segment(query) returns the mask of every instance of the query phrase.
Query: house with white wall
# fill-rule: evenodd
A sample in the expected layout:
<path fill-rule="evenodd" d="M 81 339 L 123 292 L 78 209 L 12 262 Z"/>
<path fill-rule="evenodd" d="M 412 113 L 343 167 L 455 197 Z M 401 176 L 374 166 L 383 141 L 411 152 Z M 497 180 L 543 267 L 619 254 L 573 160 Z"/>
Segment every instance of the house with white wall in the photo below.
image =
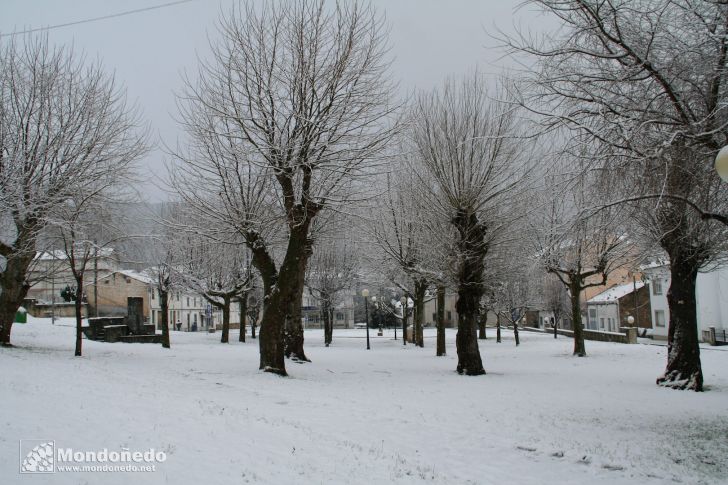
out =
<path fill-rule="evenodd" d="M 629 326 L 635 326 L 642 329 L 652 329 L 649 292 L 650 288 L 642 281 L 634 279 L 631 283 L 616 285 L 594 296 L 586 302 L 586 319 L 583 326 L 590 330 L 595 330 L 611 332 L 619 332 L 620 327 Z M 629 320 L 631 316 L 633 320 L 631 324 Z"/>
<path fill-rule="evenodd" d="M 712 271 L 698 273 L 696 285 L 696 298 L 698 334 L 702 339 L 702 332 L 712 326 L 718 329 L 728 329 L 728 266 L 724 266 Z M 669 265 L 663 261 L 644 266 L 642 270 L 651 285 L 650 298 L 652 313 L 652 330 L 654 338 L 661 339 L 667 339 L 670 314 L 667 299 L 667 292 L 670 286 L 670 278 Z"/>

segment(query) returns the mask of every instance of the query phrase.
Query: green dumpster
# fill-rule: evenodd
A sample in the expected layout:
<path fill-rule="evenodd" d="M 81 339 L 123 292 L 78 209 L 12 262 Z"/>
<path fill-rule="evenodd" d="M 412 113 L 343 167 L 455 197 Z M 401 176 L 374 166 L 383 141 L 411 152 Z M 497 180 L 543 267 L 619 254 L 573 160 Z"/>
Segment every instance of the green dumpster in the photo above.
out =
<path fill-rule="evenodd" d="M 21 323 L 23 324 L 27 323 L 27 311 L 22 307 L 20 307 L 16 313 L 14 322 L 17 323 Z"/>

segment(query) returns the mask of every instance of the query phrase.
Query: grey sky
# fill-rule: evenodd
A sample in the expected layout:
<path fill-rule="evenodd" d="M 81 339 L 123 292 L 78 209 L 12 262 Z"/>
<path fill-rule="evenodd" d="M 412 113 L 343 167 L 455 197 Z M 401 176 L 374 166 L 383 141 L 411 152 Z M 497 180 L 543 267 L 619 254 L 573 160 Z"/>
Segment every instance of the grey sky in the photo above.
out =
<path fill-rule="evenodd" d="M 173 91 L 181 88 L 181 72 L 196 70 L 197 56 L 204 56 L 208 49 L 208 37 L 216 36 L 215 25 L 220 10 L 228 10 L 231 0 L 195 0 L 191 2 L 129 15 L 50 30 L 47 34 L 53 43 L 71 43 L 91 57 L 99 57 L 107 69 L 114 72 L 117 79 L 127 87 L 129 98 L 139 104 L 155 135 L 173 145 L 178 135 L 178 128 L 173 119 L 176 109 Z M 486 35 L 498 28 L 511 32 L 515 24 L 540 29 L 542 18 L 529 9 L 514 10 L 523 0 L 373 0 L 373 4 L 381 11 L 385 11 L 391 26 L 390 40 L 394 57 L 393 76 L 398 80 L 403 91 L 433 87 L 449 76 L 456 76 L 472 71 L 476 66 L 483 73 L 496 73 L 510 61 L 500 59 L 502 53 L 492 48 L 495 42 Z M 15 31 L 60 24 L 167 3 L 172 0 L 129 0 L 122 2 L 110 0 L 0 0 L 0 33 L 5 34 Z M 162 174 L 164 153 L 156 149 L 141 162 L 145 174 Z M 150 186 L 146 191 L 153 201 L 164 197 Z"/>

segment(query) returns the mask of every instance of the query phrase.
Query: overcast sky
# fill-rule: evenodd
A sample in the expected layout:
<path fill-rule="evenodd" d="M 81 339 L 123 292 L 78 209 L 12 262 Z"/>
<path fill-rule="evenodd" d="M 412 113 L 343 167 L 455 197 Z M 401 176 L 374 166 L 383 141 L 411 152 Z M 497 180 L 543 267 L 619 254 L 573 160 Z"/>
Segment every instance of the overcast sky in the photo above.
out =
<path fill-rule="evenodd" d="M 154 138 L 174 145 L 179 131 L 173 119 L 176 110 L 174 94 L 181 86 L 181 72 L 195 72 L 198 56 L 204 57 L 208 50 L 208 38 L 216 36 L 215 24 L 220 11 L 227 11 L 233 0 L 193 0 L 157 9 L 49 30 L 48 35 L 52 43 L 73 43 L 74 48 L 99 59 L 127 87 L 129 98 L 139 104 L 153 131 Z M 436 86 L 449 76 L 457 76 L 470 72 L 477 67 L 482 73 L 495 74 L 513 62 L 502 58 L 502 53 L 493 47 L 497 44 L 487 35 L 499 29 L 510 32 L 517 26 L 540 30 L 545 28 L 545 19 L 528 7 L 516 9 L 523 0 L 372 0 L 378 10 L 385 12 L 391 28 L 390 41 L 394 58 L 393 74 L 404 92 Z M 123 2 L 111 0 L 0 0 L 0 34 L 68 23 L 169 3 L 174 0 L 127 0 Z M 155 149 L 141 162 L 144 174 L 162 175 L 164 152 Z M 165 197 L 150 186 L 145 189 L 152 201 Z"/>

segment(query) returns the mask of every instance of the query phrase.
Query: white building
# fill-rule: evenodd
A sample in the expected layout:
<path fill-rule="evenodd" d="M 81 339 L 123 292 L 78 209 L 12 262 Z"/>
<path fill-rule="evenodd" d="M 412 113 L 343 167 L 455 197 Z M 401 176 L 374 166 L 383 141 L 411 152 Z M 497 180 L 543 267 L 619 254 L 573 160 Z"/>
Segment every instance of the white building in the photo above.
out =
<path fill-rule="evenodd" d="M 595 330 L 611 332 L 618 332 L 621 325 L 620 320 L 620 299 L 633 293 L 644 286 L 644 282 L 638 281 L 632 283 L 617 285 L 602 292 L 590 299 L 586 301 L 587 311 L 587 315 L 585 327 L 590 330 Z"/>
<path fill-rule="evenodd" d="M 202 296 L 189 290 L 176 290 L 169 293 L 168 298 L 168 305 L 170 330 L 177 330 L 178 325 L 180 331 L 206 331 L 213 325 L 217 326 L 222 324 L 222 311 L 208 303 Z M 162 312 L 158 294 L 155 288 L 150 286 L 150 323 L 154 324 L 159 329 Z M 231 324 L 239 325 L 239 306 L 237 302 L 231 302 L 230 319 Z"/>
<path fill-rule="evenodd" d="M 724 266 L 716 270 L 705 273 L 699 273 L 697 278 L 696 293 L 697 318 L 699 338 L 702 338 L 702 332 L 712 326 L 718 329 L 728 329 L 728 266 Z M 652 313 L 653 334 L 655 338 L 667 339 L 670 314 L 667 299 L 667 292 L 670 286 L 670 277 L 669 266 L 664 263 L 655 263 L 642 268 L 651 285 L 650 298 Z"/>

